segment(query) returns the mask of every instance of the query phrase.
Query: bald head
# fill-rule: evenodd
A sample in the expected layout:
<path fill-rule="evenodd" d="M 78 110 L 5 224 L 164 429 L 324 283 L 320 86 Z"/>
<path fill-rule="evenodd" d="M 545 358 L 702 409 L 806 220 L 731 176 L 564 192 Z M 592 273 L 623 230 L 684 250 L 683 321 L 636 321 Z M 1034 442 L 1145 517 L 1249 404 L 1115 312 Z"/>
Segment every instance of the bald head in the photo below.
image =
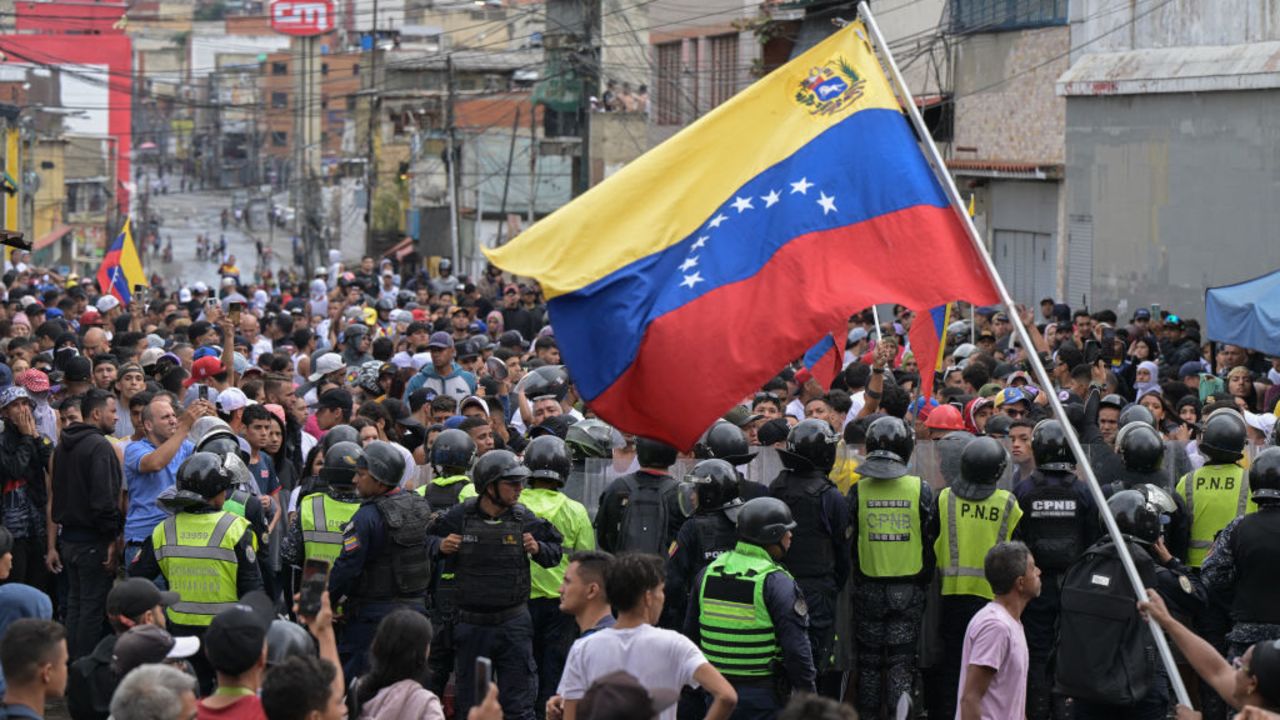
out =
<path fill-rule="evenodd" d="M 97 327 L 93 327 L 86 331 L 82 339 L 83 351 L 85 356 L 91 358 L 108 351 L 108 340 L 105 331 Z"/>

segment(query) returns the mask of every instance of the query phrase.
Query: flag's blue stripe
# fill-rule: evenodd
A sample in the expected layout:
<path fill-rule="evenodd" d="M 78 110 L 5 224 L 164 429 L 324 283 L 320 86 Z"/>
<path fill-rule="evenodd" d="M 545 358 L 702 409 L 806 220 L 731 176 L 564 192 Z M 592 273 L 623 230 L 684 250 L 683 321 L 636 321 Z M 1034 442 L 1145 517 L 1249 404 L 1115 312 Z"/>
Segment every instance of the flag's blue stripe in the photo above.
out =
<path fill-rule="evenodd" d="M 648 323 L 721 286 L 753 277 L 788 241 L 803 235 L 846 226 L 921 204 L 944 207 L 949 203 L 924 159 L 910 127 L 898 111 L 875 109 L 858 112 L 821 134 L 790 157 L 768 169 L 737 190 L 697 233 L 662 251 L 639 260 L 575 292 L 554 298 L 548 304 L 559 344 L 581 393 L 589 400 L 605 390 L 632 363 Z M 834 198 L 836 211 L 825 213 L 818 202 L 820 192 Z M 754 208 L 740 213 L 732 204 L 737 197 L 749 198 Z M 698 271 L 702 280 L 690 288 L 680 285 L 684 277 Z M 793 192 L 792 184 L 803 179 L 812 184 L 804 194 Z M 767 209 L 764 197 L 777 190 L 779 201 Z M 709 223 L 720 214 L 728 218 L 715 229 Z M 681 271 L 681 265 L 694 255 L 698 264 Z M 796 282 L 804 282 L 804 268 L 796 268 Z M 766 290 L 760 302 L 770 300 Z M 706 236 L 703 247 L 693 249 Z"/>
<path fill-rule="evenodd" d="M 804 354 L 802 363 L 804 367 L 811 370 L 834 348 L 835 342 L 829 333 L 820 340 Z"/>

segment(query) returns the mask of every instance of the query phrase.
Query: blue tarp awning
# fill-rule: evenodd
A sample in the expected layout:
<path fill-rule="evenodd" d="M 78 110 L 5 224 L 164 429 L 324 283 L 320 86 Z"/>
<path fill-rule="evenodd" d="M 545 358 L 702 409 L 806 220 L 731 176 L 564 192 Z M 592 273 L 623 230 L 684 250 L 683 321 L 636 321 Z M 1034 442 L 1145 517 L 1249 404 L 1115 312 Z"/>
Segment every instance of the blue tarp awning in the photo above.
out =
<path fill-rule="evenodd" d="M 1239 283 L 1206 290 L 1206 337 L 1210 340 L 1238 345 L 1274 356 L 1280 356 L 1280 269 L 1266 275 Z"/>

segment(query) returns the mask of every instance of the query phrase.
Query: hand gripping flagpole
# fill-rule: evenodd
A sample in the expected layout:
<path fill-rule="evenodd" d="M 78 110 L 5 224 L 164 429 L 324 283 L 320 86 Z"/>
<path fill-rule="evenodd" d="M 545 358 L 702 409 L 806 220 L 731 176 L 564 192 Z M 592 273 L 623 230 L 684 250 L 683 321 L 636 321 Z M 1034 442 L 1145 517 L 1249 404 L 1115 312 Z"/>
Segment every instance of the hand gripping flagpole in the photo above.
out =
<path fill-rule="evenodd" d="M 1026 350 L 1034 372 L 1048 398 L 1055 417 L 1063 427 L 1068 443 L 1078 462 L 1108 533 L 1115 545 L 1119 557 L 1138 600 L 1147 601 L 1144 585 L 1087 457 L 1058 397 L 1012 299 L 980 237 L 924 121 L 866 2 L 858 4 L 858 12 L 890 72 L 900 98 L 926 152 L 936 176 L 946 193 L 954 211 L 961 220 L 974 247 L 982 259 L 989 275 L 1012 320 L 1022 346 Z M 1190 707 L 1191 703 L 1163 631 L 1153 619 L 1148 618 L 1148 624 L 1179 704 Z"/>

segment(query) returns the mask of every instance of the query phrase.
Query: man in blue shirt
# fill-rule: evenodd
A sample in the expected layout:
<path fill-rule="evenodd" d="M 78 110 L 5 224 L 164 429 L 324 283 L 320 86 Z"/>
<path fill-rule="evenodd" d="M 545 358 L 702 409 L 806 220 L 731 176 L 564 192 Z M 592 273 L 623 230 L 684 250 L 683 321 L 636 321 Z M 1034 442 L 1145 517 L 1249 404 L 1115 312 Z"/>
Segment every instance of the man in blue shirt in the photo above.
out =
<path fill-rule="evenodd" d="M 177 400 L 171 393 L 158 393 L 143 410 L 141 417 L 145 436 L 127 445 L 124 452 L 124 468 L 128 506 L 124 532 L 126 565 L 130 564 L 154 529 L 167 515 L 157 502 L 160 494 L 174 486 L 178 469 L 184 460 L 192 454 L 193 446 L 187 436 L 194 422 L 202 417 L 216 415 L 213 405 L 205 400 L 196 400 L 181 415 L 177 414 Z"/>

